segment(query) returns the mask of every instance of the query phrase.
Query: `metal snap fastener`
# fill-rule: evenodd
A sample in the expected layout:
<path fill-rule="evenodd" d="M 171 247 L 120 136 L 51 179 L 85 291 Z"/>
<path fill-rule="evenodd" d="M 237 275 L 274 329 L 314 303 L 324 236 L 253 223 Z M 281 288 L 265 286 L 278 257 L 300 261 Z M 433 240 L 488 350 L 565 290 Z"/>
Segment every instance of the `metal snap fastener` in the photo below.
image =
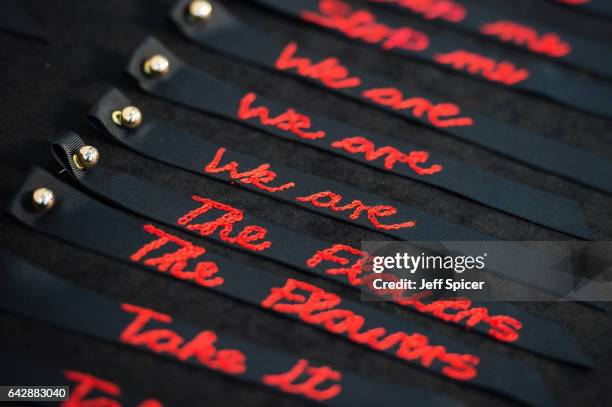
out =
<path fill-rule="evenodd" d="M 54 193 L 49 188 L 42 187 L 35 190 L 32 195 L 32 202 L 34 207 L 38 210 L 45 211 L 50 209 L 54 206 L 55 202 L 55 197 Z"/>
<path fill-rule="evenodd" d="M 137 107 L 133 106 L 128 106 L 124 108 L 119 112 L 119 119 L 120 123 L 119 124 L 127 128 L 136 128 L 140 126 L 142 122 L 142 113 Z"/>
<path fill-rule="evenodd" d="M 156 54 L 146 60 L 143 65 L 143 70 L 146 75 L 153 77 L 158 77 L 166 75 L 170 70 L 170 63 L 168 59 L 164 56 L 160 54 Z"/>
<path fill-rule="evenodd" d="M 95 147 L 91 146 L 82 146 L 78 151 L 73 157 L 76 165 L 81 169 L 85 169 L 90 168 L 94 166 L 98 163 L 100 155 L 98 151 Z"/>
<path fill-rule="evenodd" d="M 210 2 L 205 0 L 194 0 L 189 3 L 187 10 L 187 15 L 189 20 L 192 21 L 202 22 L 208 20 L 212 13 L 212 6 Z"/>

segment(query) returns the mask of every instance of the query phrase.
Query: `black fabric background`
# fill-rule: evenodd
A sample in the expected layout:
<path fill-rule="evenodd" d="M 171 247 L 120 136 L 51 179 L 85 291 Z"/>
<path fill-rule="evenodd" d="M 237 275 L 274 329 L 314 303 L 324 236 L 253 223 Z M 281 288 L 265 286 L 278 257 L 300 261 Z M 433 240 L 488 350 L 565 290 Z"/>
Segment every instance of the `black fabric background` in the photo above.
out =
<path fill-rule="evenodd" d="M 48 44 L 0 31 L 0 202 L 3 206 L 32 162 L 57 172 L 48 143 L 64 129 L 72 129 L 100 149 L 105 165 L 142 176 L 185 193 L 199 192 L 220 198 L 262 217 L 329 241 L 357 244 L 363 240 L 384 240 L 383 236 L 343 224 L 148 160 L 112 143 L 89 125 L 85 116 L 94 102 L 111 86 L 117 86 L 149 114 L 162 117 L 242 151 L 337 180 L 410 204 L 445 218 L 506 240 L 556 240 L 568 237 L 481 206 L 435 188 L 390 175 L 332 156 L 146 96 L 122 71 L 130 53 L 148 33 L 156 35 L 181 58 L 261 93 L 361 127 L 418 143 L 509 178 L 564 195 L 577 201 L 583 207 L 596 240 L 610 240 L 612 233 L 612 198 L 556 177 L 537 172 L 480 149 L 295 81 L 230 61 L 189 44 L 166 18 L 172 0 L 102 1 L 53 0 L 23 2 L 52 38 Z M 443 380 L 296 322 L 289 321 L 181 283 L 147 273 L 39 235 L 17 224 L 3 212 L 0 216 L 0 246 L 82 286 L 123 301 L 148 306 L 194 325 L 231 332 L 261 343 L 285 348 L 313 360 L 361 373 L 369 378 L 418 386 L 441 392 L 471 405 L 511 404 L 502 399 Z M 239 1 L 225 1 L 226 5 L 262 30 L 285 39 L 296 39 L 306 47 L 382 74 L 406 85 L 407 89 L 417 84 L 451 101 L 584 148 L 612 159 L 612 121 L 577 112 L 536 97 L 518 94 L 421 64 L 406 61 L 355 45 L 321 31 L 263 12 Z M 15 352 L 52 365 L 86 370 L 119 383 L 127 392 L 156 397 L 171 404 L 190 406 L 215 405 L 301 405 L 299 400 L 275 394 L 261 387 L 245 385 L 209 372 L 76 335 L 0 313 L 0 350 Z M 596 363 L 590 372 L 541 359 L 386 304 L 373 305 L 408 320 L 414 320 L 492 352 L 516 358 L 538 370 L 561 405 L 610 405 L 612 398 L 607 388 L 612 379 L 612 319 L 607 315 L 573 303 L 519 305 L 532 311 L 567 323 L 579 345 Z M 501 9 L 509 8 L 598 41 L 612 43 L 612 24 L 544 2 L 488 0 Z M 210 249 L 282 275 L 297 276 L 296 272 L 267 261 L 209 244 Z M 320 281 L 321 285 L 357 299 L 358 294 Z M 95 224 L 82 225 L 96 234 Z"/>

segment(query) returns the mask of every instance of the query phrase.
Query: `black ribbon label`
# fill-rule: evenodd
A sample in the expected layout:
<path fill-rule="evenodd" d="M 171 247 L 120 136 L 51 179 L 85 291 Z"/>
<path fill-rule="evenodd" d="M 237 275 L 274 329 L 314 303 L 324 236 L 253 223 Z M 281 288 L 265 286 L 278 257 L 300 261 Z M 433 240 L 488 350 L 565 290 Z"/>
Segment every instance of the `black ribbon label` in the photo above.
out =
<path fill-rule="evenodd" d="M 84 171 L 75 166 L 71 156 L 86 144 L 75 133 L 69 133 L 54 144 L 54 151 L 58 160 L 80 184 L 97 196 L 145 217 L 208 239 L 250 252 L 292 267 L 300 271 L 323 277 L 352 288 L 362 288 L 374 295 L 380 295 L 380 291 L 371 289 L 371 281 L 375 276 L 367 262 L 372 258 L 369 253 L 346 244 L 336 244 L 316 239 L 251 216 L 241 209 L 209 196 L 185 196 L 157 186 L 139 178 L 112 171 L 99 164 L 95 167 Z M 446 322 L 474 330 L 498 341 L 511 344 L 555 359 L 582 364 L 583 358 L 573 351 L 569 334 L 555 322 L 538 318 L 508 304 L 480 304 L 464 299 L 454 301 L 442 300 L 425 301 L 431 296 L 424 293 L 414 294 L 393 290 L 389 299 L 404 307 Z M 548 345 L 544 346 L 533 340 L 543 326 L 547 332 L 554 332 L 559 341 L 568 336 L 567 344 L 561 352 L 552 351 Z M 158 231 L 156 235 L 161 237 L 165 232 L 148 224 L 147 229 Z M 142 195 L 149 197 L 147 206 L 140 204 Z M 140 260 L 141 256 L 131 255 L 132 260 Z M 112 189 L 104 188 L 109 182 L 113 185 Z M 510 276 L 516 280 L 516 272 Z"/>
<path fill-rule="evenodd" d="M 12 257 L 2 254 L 0 260 L 4 266 L 0 286 L 0 308 L 22 316 L 50 323 L 73 331 L 140 349 L 184 363 L 205 367 L 211 370 L 243 380 L 264 385 L 284 393 L 334 406 L 352 406 L 361 398 L 373 403 L 377 398 L 384 397 L 391 402 L 398 402 L 407 397 L 423 403 L 439 406 L 455 405 L 450 399 L 414 389 L 367 381 L 347 371 L 342 372 L 329 366 L 314 364 L 306 359 L 208 330 L 202 330 L 174 321 L 172 316 L 150 308 L 128 303 L 120 303 L 87 290 L 81 289 L 58 278 Z M 80 384 L 72 395 L 79 404 L 89 392 L 101 390 L 112 396 L 118 396 L 119 389 L 109 383 L 75 373 L 70 375 L 71 379 L 79 380 Z M 146 401 L 138 407 L 161 407 L 157 401 Z M 27 293 L 40 295 L 41 301 L 27 300 Z"/>

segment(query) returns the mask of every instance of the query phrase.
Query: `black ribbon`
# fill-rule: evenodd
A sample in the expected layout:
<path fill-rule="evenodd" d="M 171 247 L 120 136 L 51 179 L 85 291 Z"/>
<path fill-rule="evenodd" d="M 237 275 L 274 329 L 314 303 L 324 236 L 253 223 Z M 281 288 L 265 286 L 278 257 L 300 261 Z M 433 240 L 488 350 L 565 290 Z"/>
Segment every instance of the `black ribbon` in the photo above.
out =
<path fill-rule="evenodd" d="M 294 355 L 223 334 L 212 333 L 217 337 L 213 344 L 218 353 L 214 356 L 205 354 L 211 349 L 195 345 L 194 339 L 200 337 L 199 343 L 207 342 L 201 338 L 204 330 L 171 320 L 161 321 L 154 317 L 138 331 L 147 332 L 153 328 L 170 330 L 184 339 L 176 346 L 175 339 L 169 339 L 169 335 L 158 333 L 158 339 L 135 338 L 137 334 L 129 335 L 126 328 L 141 314 L 134 311 L 138 306 L 122 303 L 76 286 L 50 274 L 9 256 L 1 255 L 0 259 L 3 271 L 0 275 L 0 308 L 6 311 L 47 323 L 99 339 L 124 344 L 197 366 L 204 366 L 246 382 L 264 384 L 288 394 L 293 392 L 265 382 L 264 376 L 286 373 L 298 364 L 299 358 Z M 362 403 L 374 405 L 384 396 L 391 403 L 399 403 L 408 398 L 423 405 L 452 406 L 457 404 L 442 396 L 434 395 L 422 390 L 368 381 L 350 372 L 342 371 L 340 380 L 323 381 L 318 389 L 325 389 L 335 385 L 341 386 L 341 391 L 333 397 L 319 401 L 332 406 L 353 406 Z M 52 211 L 63 212 L 64 221 L 77 226 L 79 221 L 103 220 L 106 214 L 119 232 L 121 213 L 93 202 L 86 202 L 79 199 L 79 193 L 55 180 L 54 187 L 60 187 L 60 205 Z M 48 183 L 54 178 L 43 172 L 33 172 L 29 181 Z M 97 206 L 104 211 L 104 215 L 91 212 L 94 218 L 78 219 Z M 92 205 L 79 214 L 70 212 L 70 206 Z M 48 218 L 56 217 L 55 213 L 49 213 L 39 217 L 37 225 L 45 224 Z M 201 351 L 203 360 L 194 352 L 186 352 L 190 344 Z M 119 245 L 127 243 L 129 239 L 121 239 L 119 233 L 115 237 L 120 240 Z M 299 391 L 292 394 L 314 400 Z M 222 356 L 221 352 L 230 350 L 234 354 Z M 310 376 L 305 373 L 298 378 L 307 380 Z M 82 244 L 86 246 L 94 240 L 98 243 L 99 237 Z M 248 283 L 254 282 L 258 277 L 253 275 Z M 156 343 L 160 348 L 154 349 L 150 342 Z M 23 207 L 24 214 L 32 209 Z M 308 366 L 319 367 L 315 364 L 308 362 Z M 126 218 L 130 223 L 136 219 Z M 243 362 L 236 352 L 242 354 Z M 132 230 L 129 235 L 136 236 Z"/>
<path fill-rule="evenodd" d="M 351 261 L 356 265 L 369 255 L 356 248 L 319 240 L 247 214 L 243 211 L 213 197 L 197 195 L 188 196 L 160 187 L 140 178 L 111 170 L 99 164 L 87 170 L 80 169 L 71 158 L 85 144 L 77 134 L 69 133 L 54 144 L 54 151 L 59 162 L 80 184 L 95 195 L 136 214 L 195 235 L 284 264 L 306 273 L 325 278 L 358 290 L 365 282 L 367 272 L 361 269 L 355 277 L 350 275 L 351 264 L 343 264 L 333 261 L 332 257 L 318 261 L 317 257 L 326 252 Z M 508 303 L 492 302 L 488 305 L 472 303 L 470 309 L 484 309 L 492 316 L 466 328 L 500 341 L 556 360 L 584 366 L 590 365 L 588 359 L 576 348 L 571 335 L 563 324 L 538 317 Z M 494 327 L 495 323 L 508 318 L 515 320 L 522 327 L 507 336 L 500 337 Z M 264 232 L 247 242 L 236 238 L 247 229 L 255 227 Z M 404 305 L 408 309 L 436 317 L 432 311 L 423 311 L 412 305 Z M 202 207 L 206 207 L 205 211 L 187 221 L 189 213 Z M 556 337 L 554 347 L 550 345 L 549 336 Z M 235 221 L 224 220 L 233 214 Z M 466 321 L 453 322 L 460 325 Z"/>
<path fill-rule="evenodd" d="M 248 178 L 233 177 L 230 168 L 235 163 L 234 171 L 244 173 L 259 168 L 264 168 L 270 164 L 245 154 L 239 153 L 205 140 L 184 130 L 146 116 L 146 123 L 135 129 L 127 129 L 115 123 L 112 118 L 113 113 L 129 105 L 129 101 L 117 91 L 113 90 L 103 97 L 91 112 L 92 117 L 116 140 L 132 150 L 165 163 L 270 197 L 331 218 L 363 227 L 399 240 L 411 241 L 417 245 L 425 245 L 429 242 L 443 241 L 447 243 L 471 241 L 471 253 L 487 252 L 478 242 L 495 241 L 492 237 L 430 215 L 411 207 L 357 190 L 341 183 L 278 165 L 268 167 L 275 175 L 271 186 L 292 186 L 286 190 L 271 192 L 254 185 Z M 517 245 L 507 245 L 504 250 L 487 260 L 487 270 L 518 282 L 538 288 L 557 297 L 568 297 L 574 289 L 575 275 L 558 271 L 555 260 Z M 362 212 L 355 218 L 351 217 L 355 208 L 340 210 L 343 205 L 352 205 L 357 201 L 379 208 L 393 208 L 397 211 L 389 217 L 383 217 L 375 223 Z M 334 192 L 317 207 L 310 201 L 297 200 L 322 192 Z M 414 227 L 395 228 L 388 225 L 400 225 L 411 219 L 416 223 Z M 223 155 L 221 160 L 213 166 L 213 171 L 207 169 L 211 162 L 215 162 L 221 150 Z M 329 207 L 341 195 L 341 200 L 334 205 L 336 211 Z M 466 249 L 460 245 L 457 249 L 462 253 Z M 381 220 L 387 225 L 380 225 Z"/>
<path fill-rule="evenodd" d="M 519 59 L 508 60 L 502 49 L 475 39 L 449 32 L 443 32 L 425 23 L 414 21 L 408 27 L 402 17 L 384 10 L 374 10 L 362 4 L 349 3 L 342 0 L 251 0 L 256 4 L 329 30 L 344 37 L 349 37 L 357 42 L 368 45 L 399 56 L 434 64 L 439 67 L 478 78 L 490 83 L 539 95 L 574 108 L 607 117 L 612 117 L 612 87 L 605 82 L 582 76 L 556 66 L 524 56 Z M 336 29 L 340 26 L 358 26 L 353 29 Z M 366 12 L 370 20 L 364 24 Z M 387 34 L 383 35 L 387 29 L 392 29 Z M 350 19 L 354 23 L 345 23 Z M 367 33 L 366 41 L 362 40 Z M 322 12 L 320 6 L 326 11 Z"/>
<path fill-rule="evenodd" d="M 561 28 L 552 28 L 534 20 L 524 18 L 514 15 L 505 15 L 484 3 L 471 8 L 470 2 L 452 1 L 462 12 L 463 18 L 449 14 L 449 18 L 428 16 L 429 13 L 436 13 L 434 2 L 422 9 L 416 10 L 400 0 L 368 0 L 373 3 L 387 6 L 393 10 L 408 13 L 426 20 L 432 20 L 468 33 L 478 35 L 484 38 L 530 52 L 552 62 L 557 62 L 606 77 L 612 78 L 612 54 L 609 48 L 593 41 L 564 32 Z"/>
<path fill-rule="evenodd" d="M 570 7 L 571 9 L 583 11 L 587 12 L 590 14 L 607 18 L 612 18 L 612 3 L 608 0 L 586 0 L 583 2 L 573 2 L 565 0 L 552 0 L 559 4 L 561 4 Z"/>
<path fill-rule="evenodd" d="M 154 39 L 150 38 L 135 51 L 129 65 L 129 73 L 138 80 L 142 88 L 156 95 L 187 106 L 226 117 L 279 137 L 306 142 L 319 148 L 380 168 L 390 168 L 394 174 L 398 174 L 457 192 L 495 208 L 553 229 L 587 239 L 591 239 L 591 232 L 580 209 L 575 202 L 557 195 L 494 176 L 449 159 L 424 152 L 415 151 L 413 146 L 400 144 L 395 141 L 301 111 L 297 113 L 291 108 L 220 81 L 202 71 L 189 66 L 175 56 Z M 396 162 L 392 166 L 382 157 L 376 160 L 367 153 L 355 152 L 354 148 L 363 151 L 369 142 L 376 147 L 395 146 L 407 156 L 409 152 L 420 156 L 428 162 L 411 163 L 409 169 L 400 170 Z M 171 71 L 162 78 L 151 78 L 142 71 L 143 61 L 156 54 L 164 55 L 170 61 Z M 298 113 L 309 119 L 300 118 L 301 122 L 290 129 L 292 119 L 298 120 Z M 257 108 L 263 106 L 270 111 L 266 113 Z M 354 137 L 361 137 L 367 140 L 357 140 L 357 147 Z M 421 171 L 432 172 L 418 175 Z M 291 117 L 284 121 L 280 117 Z"/>
<path fill-rule="evenodd" d="M 8 210 L 10 214 L 28 226 L 40 232 L 132 264 L 137 264 L 150 272 L 164 274 L 277 313 L 309 324 L 349 340 L 400 359 L 414 366 L 425 367 L 426 371 L 482 388 L 525 402 L 540 405 L 552 405 L 553 401 L 537 373 L 519 362 L 490 354 L 476 356 L 476 350 L 457 341 L 420 328 L 418 332 L 406 333 L 407 322 L 360 303 L 345 300 L 312 284 L 293 279 L 285 279 L 209 253 L 201 246 L 173 236 L 159 228 L 99 203 L 40 169 L 34 169 L 27 177 L 11 201 Z M 50 276 L 30 277 L 20 269 L 18 273 L 2 273 L 0 306 L 8 310 L 27 314 L 61 326 L 80 330 L 99 337 L 116 340 L 120 328 L 127 325 L 129 317 L 122 313 L 118 304 L 83 291 L 50 288 Z M 257 360 L 265 360 L 266 371 L 284 372 L 292 365 L 281 353 L 224 337 L 224 347 L 239 349 Z M 340 405 L 354 405 L 386 393 L 382 390 L 374 391 L 363 382 L 353 386 L 345 384 L 350 401 Z M 43 186 L 55 192 L 56 202 L 51 211 L 37 212 L 31 203 L 32 191 Z M 185 326 L 173 324 L 172 328 L 184 337 L 193 337 L 197 332 Z M 261 366 L 253 365 L 242 377 L 262 377 Z M 92 223 L 97 225 L 96 234 L 81 225 Z M 50 300 L 48 293 L 58 293 L 57 300 Z M 282 358 L 284 370 L 276 362 Z"/>
<path fill-rule="evenodd" d="M 54 367 L 44 366 L 38 363 L 34 363 L 26 358 L 10 353 L 0 352 L 0 383 L 4 384 L 28 386 L 43 384 L 47 386 L 69 386 L 70 401 L 76 403 L 87 401 L 91 398 L 108 401 L 108 406 L 115 405 L 122 407 L 162 407 L 167 405 L 153 399 L 146 399 L 126 392 L 117 384 L 89 373 L 70 369 L 62 369 Z M 6 256 L 0 256 L 0 262 L 7 264 L 14 269 L 31 268 L 33 267 L 15 258 Z M 35 404 L 49 405 L 47 401 Z"/>

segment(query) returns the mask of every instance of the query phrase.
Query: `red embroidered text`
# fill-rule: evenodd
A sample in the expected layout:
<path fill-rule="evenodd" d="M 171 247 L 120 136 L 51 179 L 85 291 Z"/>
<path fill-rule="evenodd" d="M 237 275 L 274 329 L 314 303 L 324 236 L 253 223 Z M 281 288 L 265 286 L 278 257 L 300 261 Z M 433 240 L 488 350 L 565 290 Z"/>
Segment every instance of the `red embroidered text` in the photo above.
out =
<path fill-rule="evenodd" d="M 215 287 L 223 284 L 223 278 L 216 276 L 218 270 L 217 266 L 214 262 L 206 261 L 197 262 L 196 266 L 194 270 L 185 270 L 189 261 L 194 260 L 202 256 L 206 251 L 203 247 L 197 246 L 162 230 L 150 224 L 146 224 L 144 230 L 158 238 L 146 244 L 131 255 L 130 259 L 135 262 L 139 262 L 151 253 L 156 251 L 169 244 L 174 244 L 180 247 L 175 252 L 167 252 L 156 257 L 150 257 L 143 261 L 144 265 L 152 267 L 163 273 L 168 272 L 172 277 L 183 280 L 188 280 L 205 287 Z"/>
<path fill-rule="evenodd" d="M 370 206 L 365 204 L 359 200 L 354 200 L 348 204 L 340 206 L 336 205 L 344 198 L 340 195 L 329 191 L 323 191 L 309 196 L 295 198 L 301 202 L 307 202 L 316 207 L 322 207 L 329 208 L 335 212 L 340 212 L 352 210 L 349 219 L 354 220 L 358 219 L 362 213 L 366 213 L 368 219 L 373 226 L 379 229 L 388 230 L 393 230 L 414 227 L 416 224 L 413 220 L 395 224 L 381 224 L 378 218 L 391 216 L 397 213 L 397 209 L 392 206 L 384 205 Z"/>
<path fill-rule="evenodd" d="M 273 126 L 285 131 L 289 131 L 294 134 L 302 138 L 311 140 L 325 137 L 325 131 L 306 132 L 311 126 L 311 120 L 308 116 L 298 113 L 293 109 L 288 109 L 283 113 L 275 117 L 271 117 L 267 107 L 251 107 L 256 99 L 256 94 L 251 92 L 246 94 L 241 100 L 238 113 L 238 118 L 242 120 L 246 120 L 258 118 L 261 124 L 267 126 Z"/>
<path fill-rule="evenodd" d="M 101 379 L 89 374 L 77 371 L 70 370 L 66 370 L 63 375 L 70 381 L 76 382 L 76 386 L 71 388 L 69 400 L 65 401 L 60 405 L 63 407 L 120 407 L 123 405 L 117 400 L 121 395 L 121 390 L 119 386 L 112 382 Z M 139 403 L 137 407 L 163 407 L 159 401 L 152 399 L 148 399 Z M 101 392 L 111 397 L 101 396 L 93 398 L 87 398 L 90 394 L 96 392 Z"/>
<path fill-rule="evenodd" d="M 415 51 L 424 51 L 429 45 L 429 37 L 424 33 L 408 27 L 392 28 L 384 24 L 377 22 L 376 16 L 367 10 L 353 10 L 350 5 L 340 0 L 319 0 L 319 13 L 308 10 L 300 12 L 301 18 L 312 23 L 338 31 L 350 38 L 357 38 L 367 43 L 380 44 L 383 49 L 388 50 L 396 48 Z"/>
<path fill-rule="evenodd" d="M 450 0 L 369 0 L 373 2 L 384 3 L 393 3 L 400 7 L 405 8 L 415 13 L 419 14 L 425 19 L 429 20 L 440 19 L 452 22 L 461 22 L 466 16 L 466 11 L 463 6 Z"/>
<path fill-rule="evenodd" d="M 426 162 L 429 158 L 429 153 L 425 151 L 412 151 L 406 154 L 391 146 L 385 146 L 376 148 L 373 142 L 364 137 L 351 137 L 332 143 L 332 146 L 354 154 L 364 154 L 364 158 L 368 161 L 374 161 L 384 156 L 384 167 L 389 170 L 393 169 L 396 163 L 406 164 L 411 169 L 418 175 L 428 175 L 437 173 L 442 171 L 442 166 L 438 164 L 432 164 L 429 168 L 424 168 L 418 165 Z"/>
<path fill-rule="evenodd" d="M 481 32 L 488 35 L 497 37 L 502 41 L 525 47 L 534 52 L 554 57 L 563 57 L 569 54 L 571 50 L 571 46 L 562 40 L 557 33 L 547 33 L 539 35 L 537 31 L 532 28 L 513 21 L 498 21 L 496 22 L 488 23 L 481 26 Z"/>
<path fill-rule="evenodd" d="M 342 390 L 341 385 L 336 383 L 341 380 L 342 376 L 340 372 L 334 370 L 327 366 L 315 367 L 309 366 L 308 360 L 300 359 L 288 372 L 280 374 L 263 376 L 262 381 L 269 386 L 276 387 L 287 393 L 294 394 L 299 394 L 311 399 L 318 401 L 324 401 L 336 397 Z M 323 389 L 316 388 L 329 381 L 334 383 Z"/>
<path fill-rule="evenodd" d="M 291 42 L 283 49 L 274 66 L 279 70 L 295 69 L 300 76 L 319 80 L 326 86 L 333 89 L 353 88 L 358 86 L 362 83 L 359 77 L 349 77 L 348 69 L 342 65 L 338 59 L 333 57 L 327 58 L 317 63 L 313 63 L 310 59 L 303 57 L 298 57 L 295 55 L 297 51 L 297 43 Z"/>
<path fill-rule="evenodd" d="M 289 182 L 279 186 L 272 187 L 265 185 L 277 178 L 277 174 L 270 169 L 270 164 L 265 163 L 254 169 L 242 172 L 239 172 L 239 165 L 236 161 L 232 161 L 225 165 L 219 166 L 221 160 L 226 150 L 225 148 L 219 148 L 212 160 L 203 170 L 207 173 L 220 173 L 228 171 L 229 175 L 232 180 L 238 180 L 242 183 L 252 185 L 259 189 L 271 192 L 277 192 L 294 187 L 296 183 Z"/>
<path fill-rule="evenodd" d="M 412 115 L 419 118 L 426 117 L 431 124 L 440 128 L 464 126 L 469 126 L 473 125 L 473 119 L 469 117 L 457 117 L 460 113 L 460 109 L 456 104 L 450 103 L 440 103 L 434 104 L 425 98 L 419 97 L 413 97 L 405 99 L 401 91 L 395 88 L 391 87 L 389 88 L 380 88 L 365 90 L 362 94 L 364 97 L 377 103 L 383 106 L 390 107 L 395 110 L 411 110 Z"/>
<path fill-rule="evenodd" d="M 251 225 L 246 226 L 234 237 L 230 236 L 236 223 L 240 222 L 244 219 L 244 215 L 243 211 L 226 204 L 193 195 L 193 200 L 202 204 L 199 208 L 194 209 L 178 219 L 178 224 L 184 226 L 190 230 L 199 232 L 202 236 L 208 236 L 213 234 L 219 229 L 219 237 L 226 242 L 236 244 L 250 250 L 260 251 L 268 248 L 273 244 L 269 241 L 265 241 L 258 243 L 254 243 L 265 238 L 268 229 L 258 226 Z M 192 223 L 195 219 L 213 209 L 219 210 L 224 212 L 220 217 L 208 222 L 197 224 Z"/>
<path fill-rule="evenodd" d="M 122 308 L 125 312 L 137 314 L 136 318 L 121 332 L 120 341 L 136 346 L 143 346 L 153 352 L 170 355 L 181 361 L 186 361 L 194 358 L 200 364 L 212 369 L 221 371 L 228 374 L 243 374 L 246 370 L 246 357 L 241 351 L 232 349 L 220 350 L 215 347 L 217 336 L 213 331 L 203 331 L 197 334 L 189 343 L 178 334 L 170 329 L 150 329 L 144 332 L 144 328 L 151 320 L 159 323 L 168 324 L 172 322 L 172 318 L 168 315 L 160 313 L 150 309 L 128 304 L 122 304 Z"/>
<path fill-rule="evenodd" d="M 476 355 L 448 353 L 444 346 L 430 345 L 427 337 L 417 333 L 409 334 L 400 331 L 389 334 L 384 327 L 373 328 L 366 331 L 362 331 L 366 322 L 364 317 L 349 310 L 340 308 L 341 302 L 340 297 L 311 284 L 291 279 L 288 279 L 283 287 L 272 288 L 270 295 L 262 301 L 261 305 L 280 313 L 295 315 L 301 320 L 309 324 L 321 326 L 328 331 L 340 335 L 346 335 L 351 341 L 365 345 L 380 351 L 389 351 L 394 348 L 393 354 L 400 359 L 417 362 L 424 367 L 431 367 L 436 361 L 445 365 L 441 370 L 443 374 L 457 380 L 471 380 L 477 375 L 476 367 L 479 363 L 479 359 Z"/>
<path fill-rule="evenodd" d="M 529 70 L 522 68 L 517 68 L 513 63 L 505 61 L 499 62 L 491 58 L 485 57 L 481 55 L 463 50 L 459 50 L 444 54 L 438 54 L 434 57 L 436 61 L 442 64 L 450 66 L 458 70 L 465 70 L 469 73 L 475 75 L 480 75 L 486 79 L 508 85 L 513 85 L 523 81 L 529 77 Z"/>

